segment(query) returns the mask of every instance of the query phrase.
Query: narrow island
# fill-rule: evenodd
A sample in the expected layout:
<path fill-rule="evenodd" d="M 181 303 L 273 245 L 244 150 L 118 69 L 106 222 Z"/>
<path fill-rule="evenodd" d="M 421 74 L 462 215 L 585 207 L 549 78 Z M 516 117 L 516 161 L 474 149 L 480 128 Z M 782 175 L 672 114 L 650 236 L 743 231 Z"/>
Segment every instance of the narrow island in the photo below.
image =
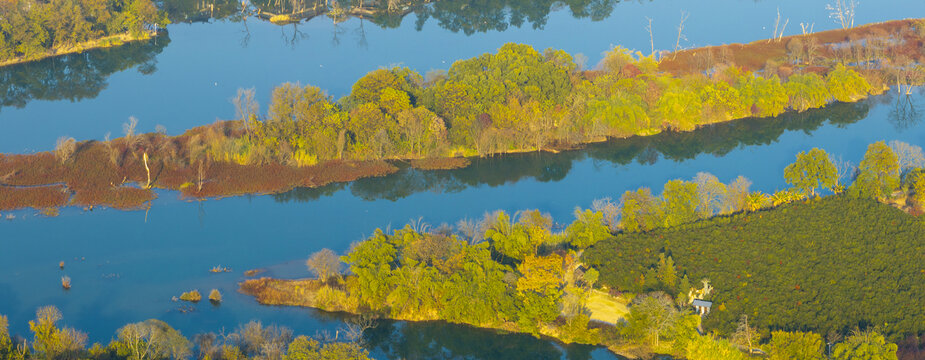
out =
<path fill-rule="evenodd" d="M 648 187 L 623 193 L 619 204 L 607 198 L 595 202 L 592 209 L 575 208 L 575 221 L 562 226 L 538 210 L 487 213 L 482 220 L 462 219 L 455 225 L 430 226 L 418 219 L 390 233 L 380 229 L 341 257 L 326 248 L 312 255 L 305 264 L 317 277 L 306 279 L 255 278 L 240 283 L 240 290 L 267 305 L 305 306 L 330 311 L 411 321 L 442 321 L 549 337 L 563 342 L 599 345 L 634 359 L 663 353 L 692 360 L 743 359 L 759 354 L 775 359 L 839 359 L 898 359 L 897 354 L 921 352 L 919 337 L 925 333 L 925 311 L 920 302 L 925 296 L 925 224 L 918 216 L 925 204 L 925 156 L 919 147 L 896 141 L 872 143 L 857 167 L 836 163 L 826 151 L 816 148 L 799 154 L 783 175 L 792 187 L 769 194 L 749 190 L 751 182 L 742 176 L 726 185 L 709 173 L 699 173 L 692 181 L 670 180 L 658 197 Z M 349 272 L 342 272 L 341 262 L 348 264 Z"/>
<path fill-rule="evenodd" d="M 82 142 L 62 136 L 54 151 L 24 155 L 0 154 L 0 210 L 67 206 L 105 206 L 123 209 L 139 208 L 155 197 L 153 187 L 180 191 L 184 197 L 200 199 L 254 193 L 278 193 L 297 187 L 313 187 L 394 173 L 396 162 L 408 162 L 423 169 L 443 169 L 466 166 L 471 157 L 534 151 L 562 151 L 592 143 L 671 131 L 690 131 L 706 125 L 752 117 L 763 118 L 825 106 L 834 102 L 855 102 L 890 89 L 907 94 L 913 86 L 925 82 L 925 20 L 909 19 L 753 42 L 646 55 L 617 47 L 608 52 L 597 69 L 587 71 L 566 52 L 548 49 L 541 53 L 527 45 L 507 44 L 494 53 L 455 62 L 447 72 L 430 72 L 425 77 L 407 68 L 379 69 L 356 81 L 349 95 L 337 101 L 317 87 L 288 83 L 275 88 L 266 114 L 261 113 L 253 89 L 239 89 L 234 101 L 238 120 L 221 121 L 170 137 L 164 132 L 136 134 L 136 119 L 126 124 L 122 138 Z"/>
<path fill-rule="evenodd" d="M 158 35 L 159 27 L 168 25 L 166 14 L 158 10 L 154 2 L 150 0 L 95 1 L 50 1 L 9 0 L 0 2 L 0 67 L 29 62 L 66 54 L 79 53 L 88 50 L 118 46 L 129 42 L 145 40 Z"/>

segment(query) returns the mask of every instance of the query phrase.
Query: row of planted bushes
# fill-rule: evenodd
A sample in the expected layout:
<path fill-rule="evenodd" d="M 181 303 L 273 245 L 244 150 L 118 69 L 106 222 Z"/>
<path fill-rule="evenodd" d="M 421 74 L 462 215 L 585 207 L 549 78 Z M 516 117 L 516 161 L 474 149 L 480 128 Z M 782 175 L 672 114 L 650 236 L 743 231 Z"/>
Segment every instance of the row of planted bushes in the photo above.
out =
<path fill-rule="evenodd" d="M 816 149 L 799 155 L 795 163 L 787 168 L 785 179 L 797 187 L 788 191 L 802 198 L 822 188 L 842 194 L 796 202 L 768 211 L 737 213 L 694 222 L 661 223 L 647 228 L 624 228 L 624 232 L 596 244 L 584 254 L 583 260 L 601 272 L 601 283 L 616 289 L 637 292 L 660 290 L 684 297 L 689 289 L 690 279 L 708 278 L 717 291 L 712 297 L 716 308 L 706 319 L 707 327 L 727 334 L 734 330 L 736 319 L 743 315 L 752 317 L 752 324 L 762 329 L 814 330 L 823 333 L 842 333 L 855 326 L 877 326 L 893 339 L 925 331 L 925 315 L 918 303 L 925 291 L 921 280 L 925 230 L 918 219 L 882 202 L 889 202 L 908 212 L 919 212 L 925 192 L 925 177 L 920 167 L 925 163 L 921 148 L 897 142 L 891 147 L 879 142 L 869 146 L 867 154 L 854 173 L 854 181 L 846 190 L 837 186 L 837 167 L 823 151 Z M 711 188 L 695 184 L 679 204 L 689 207 L 680 214 L 695 215 L 697 195 L 711 194 Z M 639 210 L 627 212 L 626 201 L 634 198 L 624 196 L 623 221 L 639 215 Z M 662 194 L 669 203 L 679 198 Z"/>

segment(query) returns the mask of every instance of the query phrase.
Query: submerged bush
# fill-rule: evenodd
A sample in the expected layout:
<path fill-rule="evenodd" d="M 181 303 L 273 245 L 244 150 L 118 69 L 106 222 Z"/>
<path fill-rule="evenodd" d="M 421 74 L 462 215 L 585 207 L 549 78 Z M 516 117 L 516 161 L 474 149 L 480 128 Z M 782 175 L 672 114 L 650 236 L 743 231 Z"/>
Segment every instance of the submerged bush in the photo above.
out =
<path fill-rule="evenodd" d="M 218 290 L 216 289 L 212 289 L 209 295 L 209 300 L 214 303 L 220 303 L 222 300 L 222 296 Z"/>
<path fill-rule="evenodd" d="M 196 290 L 191 290 L 193 291 L 182 293 L 179 299 L 185 301 L 194 302 L 199 302 L 202 298 L 201 294 Z"/>

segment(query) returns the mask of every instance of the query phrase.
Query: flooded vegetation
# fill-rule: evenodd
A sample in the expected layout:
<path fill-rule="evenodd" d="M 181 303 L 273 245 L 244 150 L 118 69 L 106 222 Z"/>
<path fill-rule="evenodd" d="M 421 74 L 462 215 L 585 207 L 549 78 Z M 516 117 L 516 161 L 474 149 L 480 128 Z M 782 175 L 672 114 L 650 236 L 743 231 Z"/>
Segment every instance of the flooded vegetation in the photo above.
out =
<path fill-rule="evenodd" d="M 846 1 L 684 3 L 679 1 L 257 0 L 157 0 L 155 23 L 135 16 L 150 9 L 144 1 L 23 0 L 1 9 L 0 18 L 36 27 L 0 26 L 0 48 L 13 48 L 13 58 L 29 62 L 0 67 L 0 329 L 0 360 L 185 358 L 212 359 L 376 358 L 569 359 L 680 358 L 921 358 L 921 241 L 925 158 L 922 154 L 923 21 L 903 18 L 925 12 L 925 2 L 900 0 L 875 5 Z M 134 28 L 144 38 L 157 29 L 159 36 L 125 42 Z"/>
<path fill-rule="evenodd" d="M 654 135 L 664 131 L 689 131 L 715 123 L 752 116 L 774 117 L 788 110 L 800 112 L 824 106 L 833 101 L 854 102 L 887 89 L 885 82 L 896 79 L 897 87 L 918 85 L 923 69 L 884 65 L 883 55 L 865 61 L 882 63 L 877 69 L 858 65 L 857 70 L 844 66 L 839 44 L 823 41 L 848 37 L 847 30 L 801 36 L 805 41 L 821 43 L 820 50 L 810 51 L 816 59 L 786 67 L 785 81 L 771 68 L 760 73 L 742 72 L 731 58 L 716 60 L 705 70 L 681 75 L 659 70 L 665 62 L 670 70 L 678 64 L 632 53 L 619 47 L 606 54 L 599 71 L 581 71 L 568 54 L 547 49 L 542 55 L 527 45 L 506 44 L 497 53 L 455 63 L 446 74 L 426 79 L 404 67 L 373 71 L 354 84 L 351 94 L 335 103 L 320 88 L 288 83 L 276 88 L 267 115 L 260 115 L 253 90 L 240 89 L 232 101 L 241 120 L 194 129 L 174 138 L 161 134 L 135 135 L 136 120 L 125 125 L 125 137 L 100 143 L 82 143 L 79 149 L 73 139 L 59 141 L 55 162 L 48 153 L 0 158 L 0 170 L 7 186 L 39 186 L 65 183 L 74 194 L 73 205 L 137 208 L 154 197 L 145 191 L 155 186 L 182 191 L 187 197 L 221 197 L 240 194 L 281 192 L 297 187 L 313 187 L 395 172 L 396 168 L 382 160 L 413 160 L 420 166 L 441 164 L 421 159 L 488 155 L 554 149 L 614 138 Z M 852 36 L 866 36 L 866 52 L 910 54 L 909 62 L 924 57 L 919 48 L 924 20 L 910 20 L 878 24 L 851 30 Z M 0 209 L 49 206 L 54 188 L 47 188 L 35 204 L 24 202 Z M 765 41 L 740 47 L 750 55 L 767 46 Z M 449 168 L 468 164 L 461 160 L 430 168 Z M 141 188 L 121 186 L 127 181 L 137 183 Z M 782 60 L 769 54 L 764 63 Z"/>

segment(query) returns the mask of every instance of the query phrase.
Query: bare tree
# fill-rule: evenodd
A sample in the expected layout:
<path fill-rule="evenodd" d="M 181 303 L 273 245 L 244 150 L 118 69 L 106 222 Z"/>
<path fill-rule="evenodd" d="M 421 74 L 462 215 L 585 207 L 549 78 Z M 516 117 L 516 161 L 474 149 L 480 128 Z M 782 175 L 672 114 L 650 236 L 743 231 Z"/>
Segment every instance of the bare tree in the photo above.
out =
<path fill-rule="evenodd" d="M 925 167 L 925 156 L 921 147 L 913 145 L 897 140 L 893 140 L 888 144 L 898 159 L 898 163 L 901 175 L 912 168 L 916 168 Z"/>
<path fill-rule="evenodd" d="M 140 137 L 136 134 L 136 130 L 138 122 L 137 118 L 133 116 L 129 116 L 129 122 L 123 124 L 123 130 L 125 137 L 125 141 L 127 145 L 130 149 L 135 147 L 138 143 L 140 141 Z"/>
<path fill-rule="evenodd" d="M 423 234 L 427 233 L 430 229 L 430 224 L 424 222 L 423 217 L 419 217 L 416 219 L 413 218 L 409 220 L 409 224 L 414 231 L 419 234 Z"/>
<path fill-rule="evenodd" d="M 285 327 L 280 327 L 273 325 L 264 327 L 260 321 L 252 321 L 238 329 L 238 331 L 228 336 L 232 342 L 237 344 L 249 358 L 255 358 L 263 360 L 280 360 L 285 352 L 286 345 L 290 343 L 292 339 L 292 331 Z"/>
<path fill-rule="evenodd" d="M 238 88 L 236 96 L 231 100 L 235 107 L 237 118 L 243 121 L 245 131 L 249 137 L 251 123 L 256 120 L 256 115 L 259 111 L 259 104 L 256 100 L 256 91 L 253 87 L 248 89 Z"/>
<path fill-rule="evenodd" d="M 826 9 L 830 12 L 829 16 L 832 19 L 844 29 L 848 29 L 854 27 L 854 22 L 855 10 L 858 4 L 857 0 L 835 0 L 834 3 L 826 5 Z"/>
<path fill-rule="evenodd" d="M 678 29 L 677 40 L 676 45 L 674 51 L 676 52 L 682 49 L 681 46 L 681 41 L 682 39 L 686 41 L 689 40 L 683 34 L 684 25 L 685 21 L 689 18 L 689 13 L 682 10 L 681 13 L 681 19 L 679 23 Z M 654 49 L 654 44 L 653 47 Z"/>
<path fill-rule="evenodd" d="M 692 181 L 697 184 L 697 189 L 700 205 L 698 209 L 699 215 L 703 218 L 711 216 L 715 213 L 721 211 L 723 206 L 723 200 L 726 195 L 727 191 L 726 185 L 719 181 L 715 175 L 705 172 L 698 172 Z"/>
<path fill-rule="evenodd" d="M 733 343 L 741 347 L 745 347 L 750 355 L 754 348 L 753 343 L 758 342 L 758 333 L 756 329 L 748 324 L 748 315 L 744 314 L 739 318 L 737 329 L 731 339 Z"/>
<path fill-rule="evenodd" d="M 648 17 L 646 17 L 646 19 L 648 23 L 646 27 L 645 28 L 649 35 L 650 39 L 650 48 L 651 50 L 650 55 L 655 54 L 654 47 L 654 38 L 652 26 L 652 19 Z"/>
<path fill-rule="evenodd" d="M 780 26 L 781 16 L 779 6 L 777 12 L 777 16 L 775 21 L 774 32 L 771 39 L 769 39 L 769 43 L 772 40 L 779 41 L 782 37 L 787 25 L 789 24 L 789 19 L 788 17 L 782 27 Z"/>
<path fill-rule="evenodd" d="M 654 292 L 652 293 L 640 295 L 635 298 L 630 309 L 637 314 L 635 317 L 642 321 L 642 327 L 649 338 L 653 341 L 653 345 L 657 347 L 662 335 L 667 333 L 681 317 L 680 313 L 669 296 L 661 292 Z"/>
<path fill-rule="evenodd" d="M 340 260 L 336 254 L 331 250 L 325 248 L 311 255 L 306 262 L 306 265 L 310 271 L 314 273 L 321 281 L 326 282 L 331 276 L 339 275 L 341 264 Z"/>
<path fill-rule="evenodd" d="M 750 192 L 749 189 L 752 183 L 752 182 L 743 176 L 740 176 L 727 186 L 727 191 L 724 200 L 724 213 L 731 213 L 745 209 Z"/>
<path fill-rule="evenodd" d="M 484 226 L 485 222 L 480 222 L 469 218 L 465 218 L 458 221 L 456 225 L 457 229 L 468 241 L 470 245 L 475 245 L 484 241 L 484 234 L 485 230 Z"/>
<path fill-rule="evenodd" d="M 803 36 L 813 32 L 814 27 L 814 23 L 806 24 L 808 23 L 803 23 L 801 22 L 800 24 Z"/>
<path fill-rule="evenodd" d="M 362 336 L 365 330 L 375 327 L 375 319 L 369 313 L 363 314 L 351 318 L 346 322 L 344 332 L 347 340 L 362 344 L 363 340 Z"/>
<path fill-rule="evenodd" d="M 54 152 L 57 159 L 63 164 L 70 160 L 73 156 L 76 151 L 76 141 L 73 137 L 69 138 L 63 136 L 58 138 Z"/>
<path fill-rule="evenodd" d="M 847 182 L 849 175 L 853 173 L 854 165 L 849 161 L 845 160 L 840 157 L 836 159 L 835 157 L 830 154 L 828 159 L 835 165 L 837 170 L 837 174 L 835 188 L 842 188 Z"/>
<path fill-rule="evenodd" d="M 202 333 L 198 334 L 193 337 L 193 342 L 199 351 L 198 359 L 211 359 L 220 358 L 221 351 L 221 347 L 219 343 L 217 343 L 218 336 L 214 333 Z"/>
<path fill-rule="evenodd" d="M 908 95 L 898 95 L 897 100 L 894 104 L 889 113 L 888 116 L 889 121 L 899 130 L 903 130 L 915 125 L 921 121 L 922 115 L 916 104 L 912 101 L 912 97 Z"/>
<path fill-rule="evenodd" d="M 620 206 L 618 202 L 614 202 L 609 196 L 608 198 L 597 199 L 592 202 L 592 209 L 597 212 L 601 212 L 603 215 L 603 219 L 605 224 L 611 232 L 615 232 L 619 231 Z"/>

